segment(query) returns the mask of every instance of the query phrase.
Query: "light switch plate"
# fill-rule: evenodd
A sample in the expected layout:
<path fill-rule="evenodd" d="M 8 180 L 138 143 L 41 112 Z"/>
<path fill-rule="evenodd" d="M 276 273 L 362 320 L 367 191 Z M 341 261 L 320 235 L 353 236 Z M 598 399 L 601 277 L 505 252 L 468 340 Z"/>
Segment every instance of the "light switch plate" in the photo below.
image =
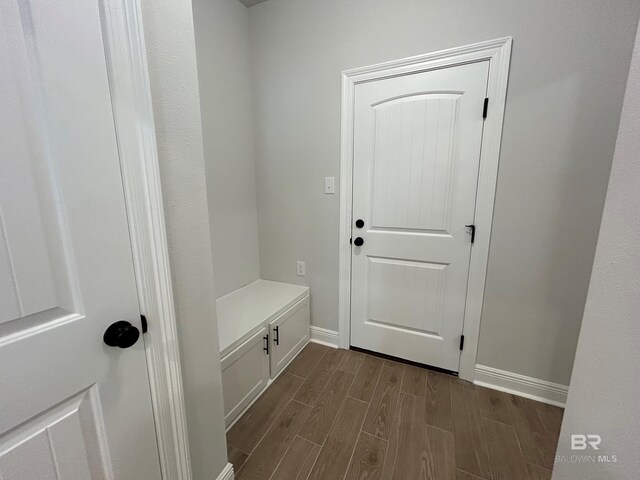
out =
<path fill-rule="evenodd" d="M 324 193 L 327 194 L 335 194 L 335 177 L 325 177 L 324 189 Z"/>

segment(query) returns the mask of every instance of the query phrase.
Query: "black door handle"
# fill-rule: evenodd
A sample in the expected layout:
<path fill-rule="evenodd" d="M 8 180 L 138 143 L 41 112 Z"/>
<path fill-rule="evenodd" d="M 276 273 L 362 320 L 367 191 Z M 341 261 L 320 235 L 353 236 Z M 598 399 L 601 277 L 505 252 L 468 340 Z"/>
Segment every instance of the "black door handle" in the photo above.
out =
<path fill-rule="evenodd" d="M 364 227 L 364 221 L 362 219 L 358 219 L 357 221 L 356 219 L 355 226 L 360 229 Z"/>
<path fill-rule="evenodd" d="M 356 237 L 353 242 L 355 246 L 359 247 L 363 245 L 364 243 L 364 239 L 361 237 Z"/>
<path fill-rule="evenodd" d="M 104 343 L 112 347 L 118 347 L 124 349 L 133 346 L 137 341 L 140 335 L 140 331 L 128 321 L 122 320 L 110 325 L 106 330 L 103 336 Z"/>
<path fill-rule="evenodd" d="M 267 355 L 269 354 L 269 336 L 268 334 L 263 337 L 264 341 L 265 339 L 265 344 L 263 348 Z"/>
<path fill-rule="evenodd" d="M 277 327 L 274 327 L 274 343 L 277 345 L 279 345 L 279 326 L 275 326 Z"/>

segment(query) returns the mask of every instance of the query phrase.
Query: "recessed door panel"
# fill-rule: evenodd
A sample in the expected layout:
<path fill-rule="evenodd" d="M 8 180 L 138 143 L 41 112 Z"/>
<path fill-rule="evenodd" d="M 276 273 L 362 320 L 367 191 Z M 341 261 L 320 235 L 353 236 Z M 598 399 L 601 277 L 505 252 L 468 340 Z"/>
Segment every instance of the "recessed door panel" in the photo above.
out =
<path fill-rule="evenodd" d="M 37 416 L 11 433 L 4 436 L 0 444 L 0 476 L 3 480 L 48 479 L 82 480 L 91 479 L 97 480 L 113 478 L 109 460 L 105 456 L 107 449 L 103 441 L 105 433 L 96 385 L 59 405 Z"/>
<path fill-rule="evenodd" d="M 369 289 L 369 314 L 368 323 L 411 333 L 439 336 L 441 331 L 447 270 L 447 265 L 394 259 L 370 257 Z"/>
<path fill-rule="evenodd" d="M 456 162 L 451 160 L 455 153 L 457 136 L 456 131 L 459 93 L 422 93 L 380 103 L 373 107 L 375 118 L 375 142 L 373 155 L 372 228 L 401 229 L 448 232 L 451 213 L 451 201 Z"/>

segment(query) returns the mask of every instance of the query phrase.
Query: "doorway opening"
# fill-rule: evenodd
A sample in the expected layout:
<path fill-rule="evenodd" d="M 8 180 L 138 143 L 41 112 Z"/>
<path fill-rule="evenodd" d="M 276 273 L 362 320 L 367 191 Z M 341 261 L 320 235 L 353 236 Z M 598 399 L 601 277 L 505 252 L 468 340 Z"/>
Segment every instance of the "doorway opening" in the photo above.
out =
<path fill-rule="evenodd" d="M 457 372 L 461 378 L 472 381 L 475 377 L 477 346 L 488 256 L 511 47 L 511 38 L 504 38 L 343 72 L 342 115 L 339 327 L 340 347 L 354 346 Z"/>

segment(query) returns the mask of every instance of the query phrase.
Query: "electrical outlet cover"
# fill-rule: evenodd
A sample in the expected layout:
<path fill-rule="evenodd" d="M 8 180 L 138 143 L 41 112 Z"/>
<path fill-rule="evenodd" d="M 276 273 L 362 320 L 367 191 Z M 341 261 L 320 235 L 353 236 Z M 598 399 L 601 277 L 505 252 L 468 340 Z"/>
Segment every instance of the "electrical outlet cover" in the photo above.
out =
<path fill-rule="evenodd" d="M 297 261 L 296 266 L 296 274 L 299 276 L 305 276 L 306 274 L 306 266 L 304 261 Z"/>

